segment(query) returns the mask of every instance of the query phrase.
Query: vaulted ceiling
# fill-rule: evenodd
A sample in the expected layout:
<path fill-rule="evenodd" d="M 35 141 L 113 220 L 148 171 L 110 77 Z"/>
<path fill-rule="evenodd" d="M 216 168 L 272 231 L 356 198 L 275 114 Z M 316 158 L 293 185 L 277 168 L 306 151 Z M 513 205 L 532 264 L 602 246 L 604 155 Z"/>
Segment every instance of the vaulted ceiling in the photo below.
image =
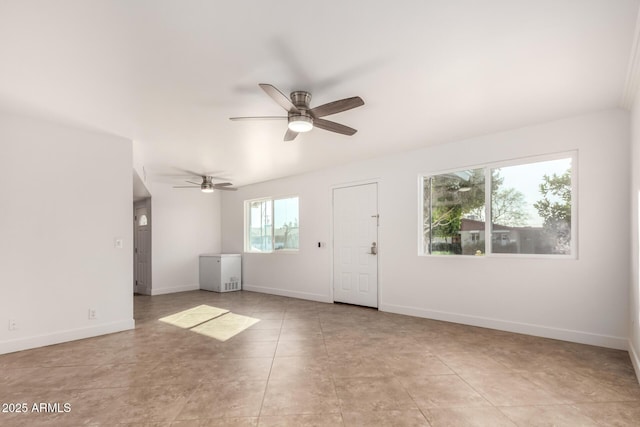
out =
<path fill-rule="evenodd" d="M 309 171 L 337 164 L 450 141 L 621 105 L 627 85 L 639 0 L 404 0 L 388 1 L 190 0 L 129 0 L 59 1 L 5 0 L 0 3 L 0 107 L 21 110 L 126 137 L 139 143 L 149 173 L 170 173 L 177 168 L 214 172 L 241 185 Z M 312 92 L 311 106 L 358 94 L 366 105 L 328 118 L 359 130 L 350 137 L 315 129 L 291 142 L 283 142 L 287 122 L 231 122 L 231 116 L 281 115 L 284 111 L 257 86 L 269 82 L 286 94 L 296 89 Z"/>

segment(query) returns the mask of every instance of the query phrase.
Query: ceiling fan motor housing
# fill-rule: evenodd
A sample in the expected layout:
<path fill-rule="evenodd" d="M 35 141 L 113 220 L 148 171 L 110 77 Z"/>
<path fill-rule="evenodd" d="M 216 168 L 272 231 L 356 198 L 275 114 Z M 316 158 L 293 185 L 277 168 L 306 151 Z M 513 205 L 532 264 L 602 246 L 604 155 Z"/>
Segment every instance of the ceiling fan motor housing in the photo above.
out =
<path fill-rule="evenodd" d="M 288 116 L 288 126 L 292 131 L 299 132 L 307 132 L 313 128 L 313 118 L 309 112 L 309 105 L 311 98 L 311 93 L 304 91 L 293 91 L 290 95 L 292 102 L 299 111 L 289 111 Z"/>
<path fill-rule="evenodd" d="M 214 190 L 213 182 L 212 181 L 212 177 L 207 176 L 203 176 L 203 181 L 201 185 L 201 191 L 206 192 L 213 192 Z"/>
<path fill-rule="evenodd" d="M 311 93 L 304 91 L 295 91 L 290 93 L 290 97 L 292 102 L 296 107 L 304 109 L 308 109 L 311 99 Z"/>

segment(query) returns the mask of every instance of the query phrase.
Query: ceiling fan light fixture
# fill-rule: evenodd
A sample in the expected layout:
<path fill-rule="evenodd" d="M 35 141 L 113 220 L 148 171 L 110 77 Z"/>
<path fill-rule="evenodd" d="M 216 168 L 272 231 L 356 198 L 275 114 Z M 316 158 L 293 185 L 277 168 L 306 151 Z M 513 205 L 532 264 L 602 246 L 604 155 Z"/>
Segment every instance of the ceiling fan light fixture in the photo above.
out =
<path fill-rule="evenodd" d="M 231 182 L 223 182 L 214 184 L 213 180 L 215 177 L 208 175 L 199 175 L 202 179 L 202 183 L 198 183 L 190 180 L 185 181 L 192 185 L 185 186 L 174 186 L 174 188 L 200 188 L 202 193 L 213 193 L 216 189 L 220 190 L 229 191 L 237 191 L 237 188 L 233 188 Z M 189 173 L 194 176 L 198 174 L 190 172 Z"/>
<path fill-rule="evenodd" d="M 201 186 L 201 191 L 204 193 L 213 193 L 214 191 L 213 184 L 209 181 L 211 180 L 205 180 Z"/>
<path fill-rule="evenodd" d="M 295 116 L 289 117 L 288 123 L 288 127 L 292 132 L 302 133 L 310 131 L 313 127 L 313 119 L 310 117 L 301 115 L 299 116 Z"/>

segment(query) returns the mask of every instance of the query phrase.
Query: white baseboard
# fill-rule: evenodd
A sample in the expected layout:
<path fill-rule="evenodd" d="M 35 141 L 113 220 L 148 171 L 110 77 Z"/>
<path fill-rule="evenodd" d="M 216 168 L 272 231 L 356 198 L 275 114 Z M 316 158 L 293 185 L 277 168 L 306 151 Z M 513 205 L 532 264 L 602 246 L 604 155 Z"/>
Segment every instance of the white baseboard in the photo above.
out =
<path fill-rule="evenodd" d="M 628 350 L 628 342 L 627 338 L 596 334 L 585 332 L 551 327 L 540 325 L 508 321 L 497 319 L 424 309 L 416 307 L 403 306 L 390 304 L 381 304 L 379 310 L 383 311 L 463 324 L 542 337 L 597 346 L 623 350 Z"/>
<path fill-rule="evenodd" d="M 628 347 L 629 355 L 633 365 L 636 374 L 636 378 L 640 384 L 640 349 L 636 349 L 633 344 L 633 343 L 630 339 L 628 342 Z"/>
<path fill-rule="evenodd" d="M 20 338 L 17 339 L 0 342 L 0 354 L 4 354 L 71 341 L 93 337 L 133 329 L 135 328 L 135 320 L 128 320 L 113 322 L 94 326 L 56 332 L 51 334 Z"/>
<path fill-rule="evenodd" d="M 151 294 L 152 296 L 159 295 L 175 293 L 182 292 L 191 291 L 200 289 L 199 284 L 194 284 L 190 285 L 186 285 L 178 287 L 164 288 L 157 289 L 152 287 Z"/>
<path fill-rule="evenodd" d="M 301 299 L 314 301 L 327 303 L 331 303 L 333 302 L 329 296 L 327 295 L 318 294 L 302 292 L 288 290 L 286 289 L 274 288 L 242 284 L 242 289 L 248 291 L 256 292 Z"/>

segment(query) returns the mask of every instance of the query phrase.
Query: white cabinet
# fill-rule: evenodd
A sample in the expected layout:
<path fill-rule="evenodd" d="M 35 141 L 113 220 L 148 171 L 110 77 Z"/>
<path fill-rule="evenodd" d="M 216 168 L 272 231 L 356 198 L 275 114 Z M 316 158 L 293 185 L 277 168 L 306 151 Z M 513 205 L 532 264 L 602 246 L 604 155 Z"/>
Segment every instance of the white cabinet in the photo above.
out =
<path fill-rule="evenodd" d="M 201 254 L 199 262 L 199 279 L 200 289 L 218 292 L 224 292 L 241 290 L 241 254 Z"/>

